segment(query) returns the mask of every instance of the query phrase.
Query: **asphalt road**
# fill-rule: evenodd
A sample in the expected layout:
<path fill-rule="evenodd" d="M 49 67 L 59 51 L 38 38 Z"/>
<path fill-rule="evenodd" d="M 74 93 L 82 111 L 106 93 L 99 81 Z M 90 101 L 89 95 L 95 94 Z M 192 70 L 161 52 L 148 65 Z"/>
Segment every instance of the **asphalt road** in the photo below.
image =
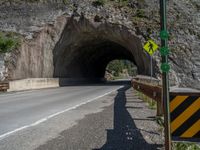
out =
<path fill-rule="evenodd" d="M 73 86 L 51 89 L 2 94 L 0 96 L 0 150 L 107 150 L 111 149 L 118 150 L 127 150 L 138 149 L 143 150 L 150 149 L 148 150 L 162 149 L 163 137 L 159 127 L 154 120 L 152 116 L 156 115 L 156 111 L 149 109 L 146 103 L 139 99 L 137 94 L 126 82 L 118 81 L 117 83 L 113 83 L 97 85 L 79 86 Z"/>
<path fill-rule="evenodd" d="M 0 140 L 1 140 L 30 127 L 37 126 L 37 125 L 46 121 L 51 118 L 55 117 L 61 114 L 91 101 L 95 100 L 112 92 L 121 87 L 121 85 L 94 85 L 90 86 L 74 86 L 66 87 L 51 89 L 47 89 L 32 91 L 19 92 L 15 93 L 1 94 L 0 97 Z"/>

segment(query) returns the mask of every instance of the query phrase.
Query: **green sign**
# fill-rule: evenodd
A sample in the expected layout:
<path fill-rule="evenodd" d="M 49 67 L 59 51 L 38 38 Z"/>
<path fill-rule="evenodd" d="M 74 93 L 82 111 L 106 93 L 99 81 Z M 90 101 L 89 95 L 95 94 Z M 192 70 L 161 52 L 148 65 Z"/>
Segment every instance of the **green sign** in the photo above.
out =
<path fill-rule="evenodd" d="M 170 69 L 170 65 L 167 63 L 163 63 L 162 62 L 161 67 L 162 72 L 168 73 Z"/>

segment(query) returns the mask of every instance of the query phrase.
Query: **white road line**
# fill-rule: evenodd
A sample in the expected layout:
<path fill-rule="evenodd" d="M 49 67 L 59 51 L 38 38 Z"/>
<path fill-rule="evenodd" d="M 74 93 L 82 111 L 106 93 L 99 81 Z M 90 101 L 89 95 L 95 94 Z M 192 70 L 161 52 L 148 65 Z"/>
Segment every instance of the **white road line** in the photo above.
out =
<path fill-rule="evenodd" d="M 26 125 L 24 126 L 11 131 L 3 134 L 1 135 L 0 136 L 0 140 L 2 140 L 7 137 L 10 136 L 10 135 L 23 130 L 31 127 L 36 126 L 54 117 L 64 113 L 71 110 L 78 108 L 76 107 L 80 107 L 80 106 L 88 103 L 103 97 L 115 91 L 116 91 L 121 88 L 125 86 L 121 86 L 111 91 L 99 96 L 92 99 L 90 99 L 85 102 L 78 104 L 74 106 L 61 111 L 48 116 L 37 121 L 29 125 Z"/>

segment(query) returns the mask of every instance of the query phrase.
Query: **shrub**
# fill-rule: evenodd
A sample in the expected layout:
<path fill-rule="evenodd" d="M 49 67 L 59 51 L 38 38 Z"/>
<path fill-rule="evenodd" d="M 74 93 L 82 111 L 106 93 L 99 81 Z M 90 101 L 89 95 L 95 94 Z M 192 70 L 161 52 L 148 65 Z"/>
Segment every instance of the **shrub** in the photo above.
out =
<path fill-rule="evenodd" d="M 143 9 L 137 9 L 136 16 L 140 18 L 145 18 L 145 13 Z"/>
<path fill-rule="evenodd" d="M 118 0 L 120 6 L 123 7 L 127 6 L 129 4 L 129 0 Z"/>
<path fill-rule="evenodd" d="M 65 4 L 68 4 L 70 2 L 67 0 L 63 0 L 64 5 Z"/>
<path fill-rule="evenodd" d="M 19 39 L 11 34 L 8 34 L 6 35 L 2 33 L 0 33 L 0 53 L 4 53 L 9 52 L 18 47 L 19 45 Z"/>
<path fill-rule="evenodd" d="M 92 2 L 92 5 L 96 7 L 100 6 L 104 6 L 105 4 L 105 0 L 96 0 Z"/>

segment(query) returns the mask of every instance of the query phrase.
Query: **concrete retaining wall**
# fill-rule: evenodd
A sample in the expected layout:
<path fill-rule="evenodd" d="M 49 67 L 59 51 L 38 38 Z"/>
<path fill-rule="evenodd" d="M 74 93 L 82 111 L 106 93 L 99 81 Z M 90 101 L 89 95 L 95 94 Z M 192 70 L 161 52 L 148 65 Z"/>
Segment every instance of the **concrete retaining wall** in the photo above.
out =
<path fill-rule="evenodd" d="M 29 79 L 25 79 L 19 80 L 9 81 L 9 89 L 7 90 L 8 92 L 17 91 L 31 90 L 38 89 L 49 88 L 53 88 L 65 86 L 76 85 L 90 84 L 106 82 L 104 78 L 27 78 Z"/>
<path fill-rule="evenodd" d="M 59 87 L 59 79 L 57 78 L 32 78 L 30 79 L 26 79 L 11 81 L 9 83 L 9 88 L 8 90 L 9 92 L 14 91 L 21 91 L 28 90 L 39 89 L 48 88 Z"/>

